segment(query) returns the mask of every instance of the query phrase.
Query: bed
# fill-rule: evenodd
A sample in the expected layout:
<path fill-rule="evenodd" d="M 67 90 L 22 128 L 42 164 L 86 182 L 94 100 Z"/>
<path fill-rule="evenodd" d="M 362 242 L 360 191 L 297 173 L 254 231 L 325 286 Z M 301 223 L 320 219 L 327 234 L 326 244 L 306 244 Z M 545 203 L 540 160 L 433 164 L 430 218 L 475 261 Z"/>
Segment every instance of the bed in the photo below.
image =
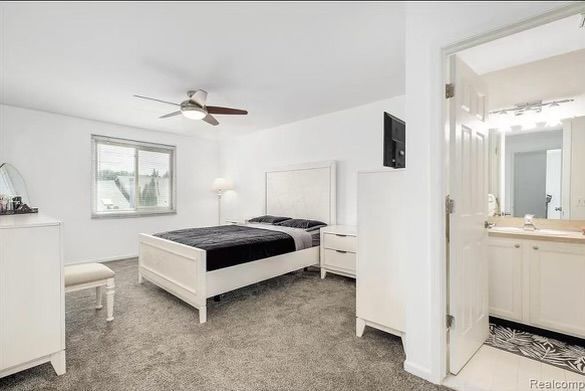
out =
<path fill-rule="evenodd" d="M 319 265 L 319 247 L 314 246 L 282 253 L 284 242 L 276 245 L 277 250 L 265 248 L 266 254 L 279 254 L 241 263 L 241 259 L 230 259 L 230 255 L 235 253 L 228 248 L 238 235 L 254 235 L 248 229 L 234 228 L 207 227 L 205 233 L 226 251 L 219 253 L 210 254 L 210 262 L 208 266 L 207 251 L 194 245 L 198 242 L 185 239 L 182 243 L 166 238 L 164 234 L 139 234 L 139 274 L 138 279 L 141 284 L 145 279 L 174 295 L 197 309 L 200 323 L 207 322 L 206 303 L 207 299 L 236 289 L 310 266 Z M 318 220 L 330 225 L 336 224 L 336 165 L 333 161 L 283 167 L 265 172 L 265 214 L 269 215 Z M 282 242 L 283 236 L 274 234 Z M 256 226 L 252 229 L 262 229 L 267 228 Z M 255 251 L 264 251 L 261 247 Z"/>

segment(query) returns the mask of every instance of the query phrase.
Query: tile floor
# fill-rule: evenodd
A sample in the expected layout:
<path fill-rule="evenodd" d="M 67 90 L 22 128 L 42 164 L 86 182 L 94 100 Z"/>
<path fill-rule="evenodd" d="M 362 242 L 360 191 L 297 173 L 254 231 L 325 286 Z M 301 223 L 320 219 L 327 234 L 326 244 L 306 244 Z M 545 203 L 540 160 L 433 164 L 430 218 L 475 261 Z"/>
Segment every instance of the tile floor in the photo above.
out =
<path fill-rule="evenodd" d="M 445 380 L 444 385 L 458 391 L 514 391 L 559 390 L 585 391 L 585 376 L 504 351 L 484 345 L 482 347 L 457 376 L 450 376 Z M 570 382 L 567 384 L 559 384 L 556 388 L 548 384 L 531 385 L 531 380 L 546 382 L 556 381 L 561 382 Z"/>

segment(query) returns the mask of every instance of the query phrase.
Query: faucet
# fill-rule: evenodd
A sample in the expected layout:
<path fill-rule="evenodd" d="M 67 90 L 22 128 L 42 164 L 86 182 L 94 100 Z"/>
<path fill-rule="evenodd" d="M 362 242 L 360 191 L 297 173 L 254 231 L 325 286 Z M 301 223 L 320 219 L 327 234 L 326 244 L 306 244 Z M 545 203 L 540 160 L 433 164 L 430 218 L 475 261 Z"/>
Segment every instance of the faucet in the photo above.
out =
<path fill-rule="evenodd" d="M 533 221 L 534 215 L 528 214 L 527 213 L 524 217 L 524 222 L 523 229 L 526 231 L 536 231 L 537 229 L 537 227 L 535 226 Z"/>

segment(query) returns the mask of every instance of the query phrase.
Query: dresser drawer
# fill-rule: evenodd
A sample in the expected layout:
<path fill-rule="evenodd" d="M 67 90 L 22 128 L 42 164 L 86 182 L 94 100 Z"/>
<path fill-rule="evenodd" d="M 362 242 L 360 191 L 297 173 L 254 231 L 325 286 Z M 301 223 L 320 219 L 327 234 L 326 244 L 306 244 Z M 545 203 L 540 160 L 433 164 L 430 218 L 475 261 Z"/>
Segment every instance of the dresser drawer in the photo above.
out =
<path fill-rule="evenodd" d="M 323 233 L 323 245 L 325 248 L 332 249 L 347 251 L 355 253 L 357 248 L 356 243 L 356 236 L 351 236 L 329 233 Z"/>
<path fill-rule="evenodd" d="M 339 250 L 326 249 L 323 250 L 323 259 L 322 261 L 323 265 L 348 271 L 355 272 L 356 266 L 356 254 L 349 252 L 343 252 Z"/>

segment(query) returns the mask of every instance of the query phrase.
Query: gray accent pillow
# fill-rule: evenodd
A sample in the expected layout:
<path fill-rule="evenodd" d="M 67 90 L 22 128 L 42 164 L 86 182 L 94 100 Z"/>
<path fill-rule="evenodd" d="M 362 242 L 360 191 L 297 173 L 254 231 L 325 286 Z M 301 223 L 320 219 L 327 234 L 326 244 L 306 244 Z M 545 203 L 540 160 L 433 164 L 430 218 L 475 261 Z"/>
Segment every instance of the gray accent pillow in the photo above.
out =
<path fill-rule="evenodd" d="M 263 215 L 265 216 L 261 216 L 253 218 L 248 220 L 248 222 L 261 223 L 271 224 L 275 224 L 292 219 L 289 217 L 276 216 L 268 215 Z"/>

